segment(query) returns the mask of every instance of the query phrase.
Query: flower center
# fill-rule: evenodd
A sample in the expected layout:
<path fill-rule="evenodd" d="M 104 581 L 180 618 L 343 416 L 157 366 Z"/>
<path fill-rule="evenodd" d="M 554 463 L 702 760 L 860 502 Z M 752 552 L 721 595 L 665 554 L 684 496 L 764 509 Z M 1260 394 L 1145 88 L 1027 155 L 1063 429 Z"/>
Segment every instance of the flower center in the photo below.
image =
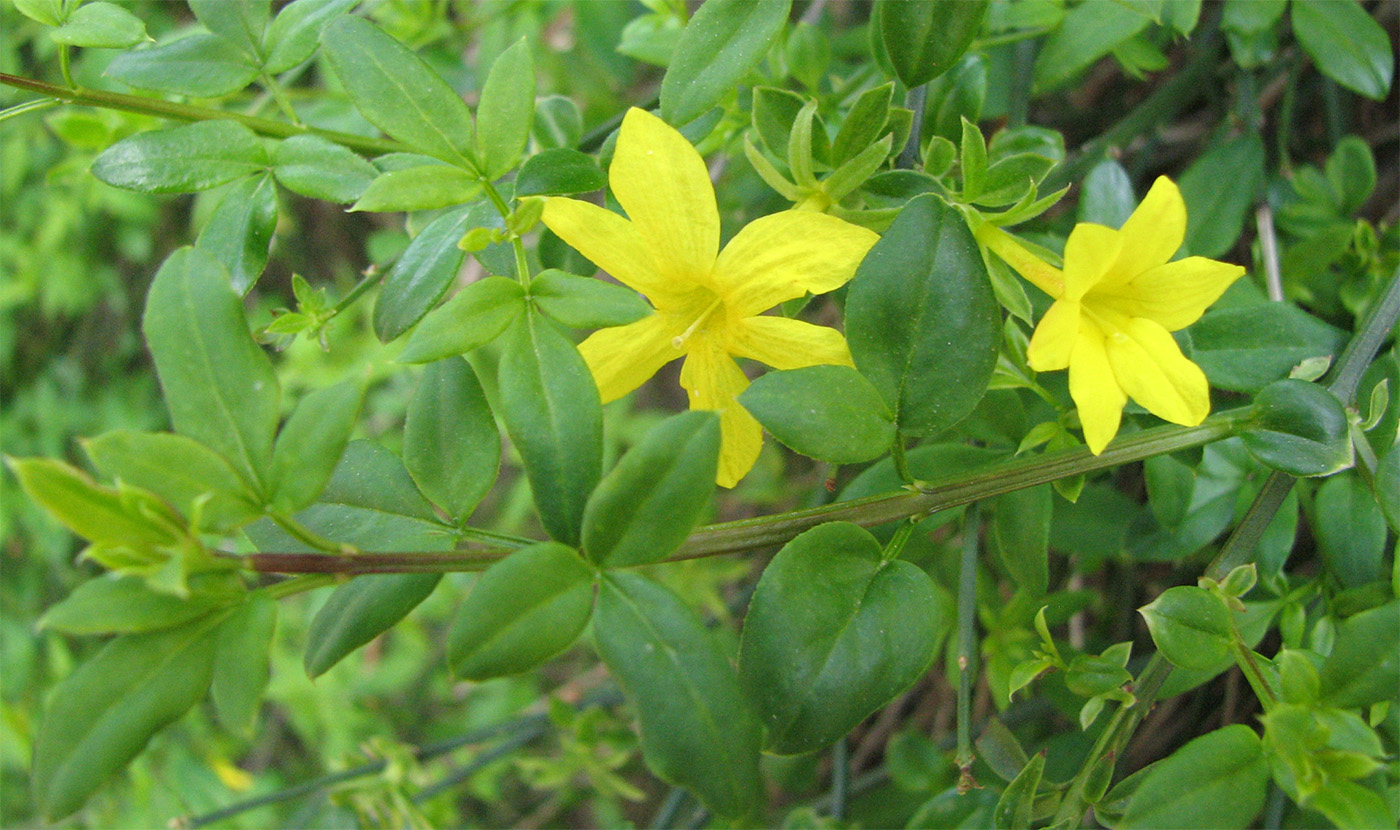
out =
<path fill-rule="evenodd" d="M 672 346 L 678 350 L 683 349 L 691 336 L 697 332 L 722 304 L 722 298 L 716 297 L 696 318 L 694 322 L 681 334 L 672 338 Z"/>

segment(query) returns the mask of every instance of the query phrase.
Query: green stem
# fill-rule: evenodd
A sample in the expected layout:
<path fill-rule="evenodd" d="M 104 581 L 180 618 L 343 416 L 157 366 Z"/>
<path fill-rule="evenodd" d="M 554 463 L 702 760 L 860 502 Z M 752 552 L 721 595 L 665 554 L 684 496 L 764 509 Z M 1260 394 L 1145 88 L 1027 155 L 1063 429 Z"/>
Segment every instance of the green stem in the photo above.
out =
<path fill-rule="evenodd" d="M 15 75 L 0 73 L 0 85 L 10 86 L 74 104 L 126 111 L 189 122 L 224 119 L 235 121 L 262 135 L 281 138 L 307 134 L 313 134 L 361 153 L 377 155 L 393 152 L 411 152 L 411 148 L 392 140 L 371 138 L 335 131 L 289 124 L 275 120 L 159 99 L 98 90 L 65 87 Z"/>
<path fill-rule="evenodd" d="M 910 519 L 901 523 L 893 536 L 882 552 L 882 561 L 887 562 L 898 558 L 908 540 L 918 525 L 917 521 Z"/>
<path fill-rule="evenodd" d="M 265 72 L 259 72 L 259 82 L 272 97 L 281 112 L 295 125 L 299 127 L 303 126 L 290 101 L 281 87 L 276 80 Z"/>
<path fill-rule="evenodd" d="M 71 74 L 71 47 L 67 45 L 60 45 L 58 54 L 61 75 L 66 86 L 71 89 L 76 89 L 77 86 Z"/>
<path fill-rule="evenodd" d="M 381 275 L 377 268 L 371 267 L 341 300 L 336 303 L 329 313 L 327 321 L 339 315 L 352 305 L 371 288 L 380 282 Z"/>
<path fill-rule="evenodd" d="M 526 251 L 521 237 L 515 233 L 510 233 L 510 240 L 514 254 L 517 277 L 521 284 L 528 286 L 531 278 Z M 504 221 L 509 221 L 512 212 L 509 206 L 492 182 L 487 181 L 483 178 L 481 182 L 485 193 Z"/>
<path fill-rule="evenodd" d="M 959 792 L 965 792 L 978 786 L 970 771 L 975 760 L 971 732 L 971 709 L 972 687 L 978 671 L 976 648 L 976 600 L 978 559 L 981 525 L 979 504 L 974 502 L 968 510 L 963 529 L 957 599 L 957 660 L 958 682 L 956 706 L 957 752 L 955 758 L 960 774 L 957 786 Z"/>
<path fill-rule="evenodd" d="M 897 430 L 890 450 L 891 458 L 896 474 L 904 484 L 914 484 L 915 480 L 908 466 L 904 435 Z"/>
<path fill-rule="evenodd" d="M 1277 704 L 1277 696 L 1265 677 L 1256 659 L 1256 655 L 1250 647 L 1241 640 L 1236 632 L 1233 638 L 1232 647 L 1235 653 L 1235 661 L 1267 713 Z"/>
<path fill-rule="evenodd" d="M 1390 282 L 1385 291 L 1369 310 L 1356 335 L 1350 340 L 1334 367 L 1327 387 L 1348 407 L 1354 405 L 1361 379 L 1379 348 L 1391 337 L 1400 317 L 1400 266 L 1391 275 Z"/>
<path fill-rule="evenodd" d="M 35 111 L 40 111 L 58 106 L 63 102 L 54 99 L 35 99 L 17 104 L 0 111 L 0 122 Z"/>
<path fill-rule="evenodd" d="M 832 771 L 832 780 L 830 792 L 829 811 L 830 817 L 838 822 L 844 821 L 850 789 L 850 765 L 848 737 L 844 736 L 833 746 L 831 755 Z"/>
<path fill-rule="evenodd" d="M 481 571 L 510 553 L 511 549 L 497 549 L 490 551 L 347 553 L 294 553 L 274 552 L 247 554 L 240 557 L 245 567 L 255 572 L 270 573 L 282 573 L 362 575 L 384 573 L 436 573 Z"/>
<path fill-rule="evenodd" d="M 266 596 L 274 600 L 278 600 L 298 594 L 336 584 L 339 580 L 337 576 L 332 574 L 309 574 L 288 579 L 260 589 Z"/>
<path fill-rule="evenodd" d="M 268 513 L 269 518 L 282 529 L 298 541 L 316 550 L 331 554 L 343 555 L 352 554 L 353 549 L 322 536 L 309 529 L 292 517 L 279 513 Z"/>
<path fill-rule="evenodd" d="M 913 116 L 910 134 L 905 146 L 898 155 L 895 167 L 902 169 L 914 169 L 920 161 L 921 154 L 922 130 L 928 87 L 926 83 L 908 91 L 906 98 L 906 103 L 909 109 L 913 111 Z"/>

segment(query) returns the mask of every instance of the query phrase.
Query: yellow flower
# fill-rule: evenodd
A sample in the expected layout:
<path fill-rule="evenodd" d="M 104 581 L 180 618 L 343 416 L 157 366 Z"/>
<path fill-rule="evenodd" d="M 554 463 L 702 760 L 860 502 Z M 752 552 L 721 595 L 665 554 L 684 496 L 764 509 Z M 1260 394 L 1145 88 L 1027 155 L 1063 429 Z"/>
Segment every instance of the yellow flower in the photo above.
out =
<path fill-rule="evenodd" d="M 1118 431 L 1122 409 L 1130 397 L 1156 416 L 1180 425 L 1198 425 L 1210 411 L 1208 383 L 1202 370 L 1183 355 L 1170 333 L 1193 324 L 1245 269 L 1199 256 L 1168 262 L 1183 242 L 1186 226 L 1186 208 L 1176 184 L 1161 176 L 1120 231 L 1093 223 L 1076 224 L 1065 245 L 1063 272 L 1038 259 L 1007 234 L 989 224 L 978 229 L 977 238 L 1031 282 L 1056 300 L 1037 326 L 1028 348 L 1028 365 L 1037 372 L 1069 368 L 1069 390 L 1078 408 L 1086 443 L 1094 454 L 1100 453 Z"/>
<path fill-rule="evenodd" d="M 750 470 L 762 446 L 761 426 L 735 400 L 750 382 L 732 358 L 750 358 L 784 370 L 818 364 L 853 365 L 844 337 L 836 330 L 782 317 L 758 315 L 787 299 L 831 291 L 846 283 L 878 236 L 872 232 L 823 213 L 791 210 L 760 218 L 746 226 L 720 251 L 720 222 L 713 189 L 704 160 L 681 134 L 650 113 L 633 108 L 624 117 L 609 174 L 611 190 L 629 218 L 582 201 L 558 197 L 546 200 L 542 220 L 551 230 L 616 279 L 647 297 L 656 312 L 637 322 L 596 332 L 579 346 L 606 403 L 639 387 L 666 363 L 685 356 L 680 378 L 692 408 L 719 411 L 723 431 L 717 483 L 730 488 Z"/>

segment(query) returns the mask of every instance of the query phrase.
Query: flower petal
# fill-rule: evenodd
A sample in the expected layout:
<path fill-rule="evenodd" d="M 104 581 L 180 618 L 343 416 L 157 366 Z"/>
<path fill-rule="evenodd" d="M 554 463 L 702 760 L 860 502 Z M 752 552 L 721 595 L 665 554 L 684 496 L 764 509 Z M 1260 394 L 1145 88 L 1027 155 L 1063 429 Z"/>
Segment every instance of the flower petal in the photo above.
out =
<path fill-rule="evenodd" d="M 1109 282 L 1126 281 L 1150 269 L 1166 263 L 1179 249 L 1184 239 L 1187 225 L 1186 207 L 1176 184 L 1164 176 L 1157 178 L 1147 195 L 1122 227 L 1122 249 L 1112 267 Z"/>
<path fill-rule="evenodd" d="M 1121 236 L 1119 232 L 1105 226 L 1092 223 L 1080 223 L 1075 226 L 1067 240 L 1064 255 L 1064 299 L 1079 300 L 1103 278 L 1120 254 Z"/>
<path fill-rule="evenodd" d="M 1202 370 L 1184 356 L 1169 332 L 1156 322 L 1143 318 L 1134 318 L 1129 321 L 1124 329 L 1110 334 L 1106 342 L 1108 357 L 1119 383 L 1124 391 L 1150 412 L 1170 422 L 1188 426 L 1198 425 L 1208 415 L 1210 407 L 1208 383 Z"/>
<path fill-rule="evenodd" d="M 879 237 L 874 232 L 829 215 L 807 211 L 790 210 L 759 218 L 740 230 L 719 255 L 714 272 L 716 287 L 731 311 L 742 317 L 755 315 L 789 299 L 832 291 L 849 281 L 863 258 Z"/>
<path fill-rule="evenodd" d="M 560 197 L 546 199 L 542 220 L 549 229 L 599 267 L 625 285 L 647 296 L 658 306 L 674 305 L 679 303 L 677 286 L 658 271 L 651 249 L 632 222 L 612 212 L 591 203 Z"/>
<path fill-rule="evenodd" d="M 1071 365 L 1071 355 L 1079 333 L 1082 313 L 1080 302 L 1060 299 L 1051 306 L 1034 331 L 1027 350 L 1027 358 L 1030 368 L 1038 372 L 1064 369 Z"/>
<path fill-rule="evenodd" d="M 1170 332 L 1193 324 L 1244 271 L 1242 267 L 1201 257 L 1190 257 L 1153 268 L 1120 285 L 1101 286 L 1089 295 L 1088 300 L 1108 307 L 1127 316 L 1149 318 Z"/>
<path fill-rule="evenodd" d="M 738 320 L 731 328 L 727 350 L 736 356 L 754 359 L 778 369 L 791 369 L 822 364 L 854 366 L 844 335 L 834 329 L 788 318 L 772 316 L 756 316 Z"/>
<path fill-rule="evenodd" d="M 1077 407 L 1086 443 L 1093 454 L 1098 455 L 1116 434 L 1120 424 L 1122 410 L 1127 401 L 1127 396 L 1116 379 L 1106 351 L 1104 334 L 1095 324 L 1087 323 L 1080 327 L 1069 372 L 1069 389 Z"/>
<path fill-rule="evenodd" d="M 1014 236 L 986 221 L 976 228 L 975 235 L 979 242 L 995 253 L 1023 277 L 1048 295 L 1058 299 L 1064 294 L 1063 272 L 1029 252 Z"/>
<path fill-rule="evenodd" d="M 601 329 L 590 336 L 579 345 L 579 350 L 593 375 L 604 403 L 620 398 L 635 389 L 655 374 L 663 365 L 681 356 L 684 352 L 672 346 L 672 338 L 679 334 L 675 321 L 667 315 L 654 314 L 624 326 Z"/>
<path fill-rule="evenodd" d="M 657 269 L 669 279 L 687 283 L 708 282 L 719 246 L 720 224 L 713 187 L 703 158 L 681 134 L 656 116 L 634 107 L 624 116 L 609 173 L 611 190 L 654 254 Z"/>
<path fill-rule="evenodd" d="M 680 383 L 687 390 L 691 408 L 715 410 L 720 413 L 721 447 L 716 481 L 720 486 L 733 487 L 751 469 L 759 454 L 762 444 L 762 431 L 758 422 L 735 399 L 749 384 L 748 378 L 713 338 L 702 338 L 695 342 L 682 367 Z"/>

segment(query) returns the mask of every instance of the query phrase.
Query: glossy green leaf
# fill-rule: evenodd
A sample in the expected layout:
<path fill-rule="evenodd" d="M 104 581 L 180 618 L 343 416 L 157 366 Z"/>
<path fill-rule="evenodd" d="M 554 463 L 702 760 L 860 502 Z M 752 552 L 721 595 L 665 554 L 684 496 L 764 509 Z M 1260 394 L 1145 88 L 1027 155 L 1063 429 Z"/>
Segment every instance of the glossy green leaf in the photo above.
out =
<path fill-rule="evenodd" d="M 386 212 L 401 212 L 440 209 L 466 204 L 481 194 L 482 186 L 476 175 L 463 169 L 437 163 L 387 171 L 380 174 L 371 182 L 351 208 L 355 211 Z"/>
<path fill-rule="evenodd" d="M 469 226 L 470 210 L 461 208 L 439 216 L 423 228 L 395 263 L 386 278 L 375 307 L 373 323 L 376 335 L 382 342 L 389 342 L 397 338 L 420 321 L 448 289 L 461 268 L 466 254 L 456 245 Z"/>
<path fill-rule="evenodd" d="M 565 148 L 575 148 L 582 136 L 582 116 L 577 105 L 571 99 L 558 95 L 551 95 L 542 98 L 536 102 L 532 130 L 532 134 L 542 150 Z M 516 193 L 520 193 L 518 181 Z"/>
<path fill-rule="evenodd" d="M 215 632 L 216 652 L 210 691 L 219 720 L 230 731 L 246 737 L 252 736 L 262 698 L 270 677 L 270 653 L 277 620 L 277 602 L 262 593 L 254 592 L 249 594 L 246 601 L 231 611 Z"/>
<path fill-rule="evenodd" d="M 1339 475 L 1324 481 L 1315 493 L 1312 526 L 1319 551 L 1329 571 L 1347 588 L 1356 587 L 1383 578 L 1387 528 L 1385 520 L 1368 486 L 1355 475 Z"/>
<path fill-rule="evenodd" d="M 530 283 L 529 292 L 534 305 L 544 314 L 561 324 L 573 328 L 598 328 L 624 325 L 641 319 L 655 312 L 637 292 L 620 285 L 589 277 L 584 277 L 554 269 L 548 269 L 537 275 Z"/>
<path fill-rule="evenodd" d="M 211 678 L 214 655 L 214 617 L 165 631 L 122 636 L 112 641 L 52 689 L 35 742 L 33 765 L 33 792 L 43 814 L 52 822 L 77 811 L 103 781 L 124 768 L 144 747 L 151 736 L 180 717 L 206 694 Z"/>
<path fill-rule="evenodd" d="M 346 656 L 395 625 L 430 595 L 443 575 L 434 573 L 413 574 L 377 574 L 361 576 L 337 588 L 312 620 L 304 662 L 307 675 L 313 679 L 324 673 Z"/>
<path fill-rule="evenodd" d="M 1094 166 L 1085 177 L 1081 190 L 1078 208 L 1080 222 L 1092 222 L 1116 229 L 1121 227 L 1134 210 L 1138 201 L 1126 170 L 1116 160 L 1106 160 Z"/>
<path fill-rule="evenodd" d="M 1396 443 L 1383 453 L 1376 465 L 1373 490 L 1378 505 L 1392 530 L 1400 532 L 1400 443 Z"/>
<path fill-rule="evenodd" d="M 196 247 L 208 253 L 227 266 L 234 291 L 245 295 L 257 281 L 265 269 L 278 217 L 277 195 L 272 175 L 265 173 L 235 182 L 228 189 L 197 238 Z"/>
<path fill-rule="evenodd" d="M 667 588 L 638 574 L 618 572 L 606 575 L 601 583 L 593 627 L 597 650 L 633 704 L 640 724 L 644 757 L 649 767 L 662 779 L 692 791 L 714 814 L 736 818 L 751 814 L 761 798 L 759 723 L 741 692 L 737 678 L 721 647 L 697 615 Z"/>
<path fill-rule="evenodd" d="M 164 130 L 141 133 L 113 144 L 94 160 L 91 171 L 95 177 L 112 186 L 149 193 L 180 193 L 206 190 L 242 177 L 262 172 L 270 165 L 270 158 L 250 129 L 231 121 L 215 120 L 195 123 Z"/>
<path fill-rule="evenodd" d="M 1288 303 L 1261 302 L 1248 305 L 1210 310 L 1191 329 L 1192 358 L 1205 372 L 1212 385 L 1226 390 L 1255 393 L 1273 382 L 1287 378 L 1291 370 L 1306 359 L 1338 356 L 1347 339 L 1346 332 L 1327 324 Z"/>
<path fill-rule="evenodd" d="M 751 122 L 762 143 L 777 157 L 786 159 L 790 145 L 791 131 L 795 121 L 807 102 L 802 96 L 788 90 L 760 86 L 754 88 Z M 811 141 L 820 142 L 825 131 L 817 130 Z"/>
<path fill-rule="evenodd" d="M 1281 17 L 1288 4 L 1288 0 L 1225 0 L 1221 21 L 1221 28 L 1244 33 L 1254 33 L 1273 27 Z"/>
<path fill-rule="evenodd" d="M 514 167 L 528 141 L 532 124 L 536 82 L 533 59 L 528 41 L 522 38 L 501 53 L 493 63 L 482 90 L 477 112 L 477 149 L 483 175 L 488 179 L 496 179 Z"/>
<path fill-rule="evenodd" d="M 379 174 L 376 167 L 349 149 L 314 135 L 298 135 L 280 142 L 273 154 L 273 172 L 280 184 L 299 195 L 340 203 L 353 203 Z"/>
<path fill-rule="evenodd" d="M 270 17 L 271 0 L 189 0 L 190 8 L 200 22 L 213 33 L 238 47 L 242 51 L 251 56 L 260 52 L 263 34 Z"/>
<path fill-rule="evenodd" d="M 1328 704 L 1340 708 L 1354 708 L 1393 698 L 1400 685 L 1400 601 L 1392 601 L 1379 607 L 1355 614 L 1338 625 L 1334 647 L 1320 669 L 1321 695 Z"/>
<path fill-rule="evenodd" d="M 354 6 L 358 0 L 295 0 L 281 8 L 266 31 L 264 71 L 274 75 L 287 71 L 309 59 L 315 52 L 321 32 L 331 22 Z"/>
<path fill-rule="evenodd" d="M 1122 820 L 1117 826 L 1129 830 L 1189 830 L 1204 827 L 1228 829 L 1248 827 L 1262 808 L 1269 776 L 1269 766 L 1260 740 L 1248 726 L 1236 723 L 1195 739 L 1152 767 L 1131 797 Z"/>
<path fill-rule="evenodd" d="M 1229 655 L 1233 635 L 1230 614 L 1222 600 L 1203 589 L 1192 586 L 1177 586 L 1167 590 L 1151 603 L 1139 609 L 1147 624 L 1153 640 L 1161 654 L 1174 665 L 1186 669 L 1206 670 L 1216 668 L 1217 664 Z"/>
<path fill-rule="evenodd" d="M 458 611 L 448 639 L 448 661 L 453 673 L 460 677 L 478 682 L 532 670 L 572 645 L 585 628 L 592 614 L 595 572 L 571 548 L 554 542 L 544 542 L 517 551 L 485 570 Z"/>
<path fill-rule="evenodd" d="M 770 372 L 759 378 L 741 394 L 739 400 L 775 438 L 798 453 L 822 460 L 838 463 L 858 463 L 872 460 L 888 452 L 894 439 L 895 429 L 885 404 L 876 390 L 858 371 L 846 366 L 821 365 L 785 371 Z"/>
<path fill-rule="evenodd" d="M 428 365 L 407 410 L 403 438 L 404 463 L 420 490 L 433 502 L 444 509 L 460 526 L 496 480 L 500 463 L 501 444 L 495 420 L 475 372 L 465 360 L 453 357 Z"/>
<path fill-rule="evenodd" d="M 998 497 L 992 530 L 1002 562 L 1018 585 L 1032 596 L 1042 596 L 1048 588 L 1048 556 L 1050 528 L 1053 509 L 1052 491 L 1048 484 L 1010 492 Z"/>
<path fill-rule="evenodd" d="M 246 478 L 233 469 L 225 459 L 202 444 L 184 435 L 118 430 L 82 442 L 83 447 L 96 469 L 104 475 L 151 491 L 162 497 L 188 519 L 198 512 L 203 527 L 218 532 L 230 530 L 258 518 L 263 512 Z"/>
<path fill-rule="evenodd" d="M 199 249 L 183 248 L 170 255 L 158 271 L 148 293 L 143 327 L 175 429 L 223 455 L 260 491 L 269 481 L 273 437 L 279 418 L 279 384 L 270 362 L 249 332 L 242 303 L 233 290 L 226 270 L 218 261 Z"/>
<path fill-rule="evenodd" d="M 588 558 L 602 567 L 618 568 L 661 561 L 680 546 L 695 525 L 704 517 L 714 491 L 720 441 L 719 421 L 714 412 L 694 411 L 672 416 L 648 432 L 601 481 L 587 503 L 583 516 L 583 548 Z"/>
<path fill-rule="evenodd" d="M 989 6 L 988 0 L 927 0 L 923 3 L 883 0 L 878 24 L 885 51 L 900 81 L 910 89 L 926 83 L 952 68 L 967 49 L 980 30 Z"/>
<path fill-rule="evenodd" d="M 293 513 L 315 501 L 325 488 L 344 451 L 357 419 L 364 393 L 364 385 L 356 381 L 348 381 L 310 393 L 302 398 L 277 437 L 273 457 L 273 483 L 271 494 L 273 504 L 280 512 Z"/>
<path fill-rule="evenodd" d="M 1244 444 L 1253 456 L 1268 467 L 1297 476 L 1315 476 L 1328 475 L 1350 467 L 1354 460 L 1348 420 L 1340 401 L 1326 388 L 1302 380 L 1286 379 L 1271 384 L 1256 396 L 1253 413 L 1241 435 Z"/>
<path fill-rule="evenodd" d="M 178 626 L 240 601 L 246 592 L 239 577 L 226 573 L 206 573 L 192 576 L 189 581 L 190 595 L 186 598 L 153 591 L 142 577 L 110 574 L 91 579 L 81 584 L 63 600 L 47 609 L 36 624 L 38 628 L 74 635 L 97 635 L 139 633 Z"/>
<path fill-rule="evenodd" d="M 232 43 L 216 35 L 196 34 L 153 47 L 120 52 L 108 65 L 104 75 L 136 88 L 201 98 L 221 97 L 242 90 L 256 78 L 258 69 L 251 59 Z"/>
<path fill-rule="evenodd" d="M 600 190 L 607 185 L 606 175 L 593 156 L 568 148 L 545 149 L 529 158 L 522 166 L 515 183 L 516 196 L 545 195 L 566 195 Z"/>
<path fill-rule="evenodd" d="M 320 35 L 323 48 L 333 70 L 359 111 L 384 133 L 424 153 L 469 170 L 477 169 L 472 157 L 473 126 L 471 115 L 464 102 L 443 79 L 414 53 L 367 19 L 344 15 L 327 26 Z"/>
<path fill-rule="evenodd" d="M 50 37 L 57 43 L 75 47 L 120 49 L 137 45 L 147 38 L 144 22 L 122 7 L 100 0 L 79 6 L 62 26 L 50 32 Z"/>
<path fill-rule="evenodd" d="M 678 126 L 691 122 L 713 107 L 752 69 L 761 61 L 787 21 L 791 0 L 712 0 L 696 10 L 681 35 L 660 89 L 660 116 L 669 123 Z"/>
<path fill-rule="evenodd" d="M 1378 101 L 1385 98 L 1390 88 L 1394 70 L 1393 48 L 1385 31 L 1357 0 L 1295 0 L 1291 5 L 1291 21 L 1295 37 L 1321 72 L 1339 84 L 1364 96 Z"/>
<path fill-rule="evenodd" d="M 437 516 L 431 504 L 421 495 L 403 462 L 391 451 L 371 440 L 362 439 L 350 441 L 320 499 L 323 503 L 354 507 L 390 515 L 435 522 Z"/>
<path fill-rule="evenodd" d="M 809 530 L 786 545 L 764 570 L 745 617 L 739 660 L 740 674 L 766 728 L 765 749 L 784 755 L 814 751 L 837 741 L 864 718 L 918 679 L 927 669 L 951 622 L 950 611 L 926 574 L 913 564 L 897 560 L 882 561 L 881 545 L 867 531 L 847 522 L 832 522 Z"/>
<path fill-rule="evenodd" d="M 1228 252 L 1239 238 L 1245 219 L 1265 186 L 1265 152 L 1260 135 L 1250 132 L 1231 138 L 1213 147 L 1197 159 L 1179 179 L 1180 190 L 1187 207 L 1188 220 L 1185 245 L 1190 254 L 1208 257 L 1218 257 Z M 1231 187 L 1220 187 L 1220 181 L 1231 181 Z"/>
<path fill-rule="evenodd" d="M 861 264 L 850 286 L 846 307 L 847 337 L 856 366 L 880 393 L 903 433 L 916 436 L 934 434 L 953 425 L 969 414 L 983 397 L 994 368 L 1001 337 L 1000 316 L 982 257 L 960 213 L 931 193 L 912 199 Z"/>
<path fill-rule="evenodd" d="M 1034 800 L 1044 771 L 1046 753 L 1042 751 L 1032 756 L 1024 767 L 1002 792 L 993 814 L 993 826 L 999 830 L 1030 830 L 1032 824 Z"/>
<path fill-rule="evenodd" d="M 1034 69 L 1034 86 L 1037 91 L 1050 90 L 1066 83 L 1147 26 L 1151 18 L 1123 3 L 1088 3 L 1077 5 L 1068 11 L 1060 24 L 1046 39 L 1036 58 Z"/>
<path fill-rule="evenodd" d="M 519 283 L 506 277 L 490 276 L 470 284 L 441 306 L 426 315 L 409 337 L 399 357 L 400 362 L 419 363 L 435 361 L 448 357 L 465 354 L 495 339 L 509 328 L 526 310 L 525 293 Z"/>
<path fill-rule="evenodd" d="M 566 544 L 578 545 L 585 504 L 601 476 L 602 452 L 602 422 L 600 398 L 592 376 L 576 348 L 549 321 L 529 313 L 516 321 L 506 335 L 499 371 L 501 416 L 521 458 L 544 527 L 553 538 Z"/>

